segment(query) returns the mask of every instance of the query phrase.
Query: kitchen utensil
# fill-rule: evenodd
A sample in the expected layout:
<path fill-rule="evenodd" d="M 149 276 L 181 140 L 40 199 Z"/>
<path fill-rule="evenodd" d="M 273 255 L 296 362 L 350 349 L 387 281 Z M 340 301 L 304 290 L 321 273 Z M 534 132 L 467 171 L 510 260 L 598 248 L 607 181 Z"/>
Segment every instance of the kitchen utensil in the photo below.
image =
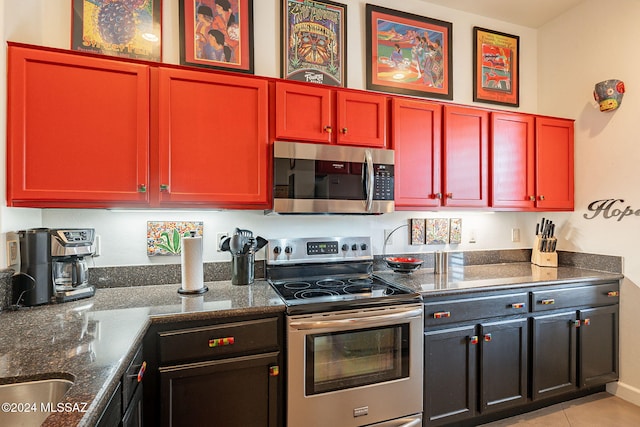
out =
<path fill-rule="evenodd" d="M 234 255 L 238 254 L 242 251 L 243 247 L 242 237 L 238 234 L 231 235 L 229 247 L 230 245 L 230 252 Z"/>
<path fill-rule="evenodd" d="M 257 236 L 256 239 L 256 246 L 254 252 L 256 252 L 265 246 L 268 242 L 267 240 L 260 236 Z"/>

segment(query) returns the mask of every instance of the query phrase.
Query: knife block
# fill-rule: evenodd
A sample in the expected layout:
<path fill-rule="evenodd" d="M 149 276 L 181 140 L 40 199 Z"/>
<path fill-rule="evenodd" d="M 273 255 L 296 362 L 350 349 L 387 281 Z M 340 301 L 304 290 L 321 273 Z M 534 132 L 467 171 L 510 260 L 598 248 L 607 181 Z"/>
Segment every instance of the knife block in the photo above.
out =
<path fill-rule="evenodd" d="M 541 241 L 542 240 L 540 236 L 536 236 L 535 242 L 533 247 L 531 260 L 532 264 L 543 267 L 558 267 L 558 256 L 556 251 L 550 252 L 544 252 L 540 251 Z"/>

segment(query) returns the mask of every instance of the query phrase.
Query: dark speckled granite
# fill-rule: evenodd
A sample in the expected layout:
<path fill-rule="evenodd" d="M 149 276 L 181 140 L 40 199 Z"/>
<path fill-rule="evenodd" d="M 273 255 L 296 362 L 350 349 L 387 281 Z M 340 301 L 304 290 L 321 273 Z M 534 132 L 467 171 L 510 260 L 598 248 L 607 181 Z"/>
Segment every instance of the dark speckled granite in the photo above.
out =
<path fill-rule="evenodd" d="M 12 269 L 0 270 L 0 311 L 1 311 L 9 307 L 11 303 L 11 294 L 12 296 L 11 287 L 12 285 L 11 278 L 14 272 Z"/>

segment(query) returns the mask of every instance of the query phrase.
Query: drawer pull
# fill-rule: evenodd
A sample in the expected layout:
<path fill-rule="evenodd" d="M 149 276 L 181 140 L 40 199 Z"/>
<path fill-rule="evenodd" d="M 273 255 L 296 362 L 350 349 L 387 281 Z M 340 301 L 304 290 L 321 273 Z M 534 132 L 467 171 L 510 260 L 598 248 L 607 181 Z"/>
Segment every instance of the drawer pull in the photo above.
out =
<path fill-rule="evenodd" d="M 478 344 L 479 341 L 478 336 L 472 336 L 468 339 L 470 340 L 470 344 L 474 345 Z"/>
<path fill-rule="evenodd" d="M 590 319 L 588 318 L 583 320 L 583 325 L 585 326 L 589 326 L 590 324 Z"/>
<path fill-rule="evenodd" d="M 487 342 L 491 342 L 492 340 L 492 335 L 489 333 L 484 335 L 484 341 Z"/>
<path fill-rule="evenodd" d="M 234 337 L 224 337 L 226 338 L 222 338 L 210 339 L 208 343 L 209 347 L 211 348 L 223 346 L 232 345 L 236 342 Z"/>
<path fill-rule="evenodd" d="M 619 297 L 619 291 L 611 291 L 607 293 L 607 297 Z"/>
<path fill-rule="evenodd" d="M 274 377 L 278 376 L 279 374 L 279 367 L 278 365 L 274 365 L 269 367 L 269 376 Z"/>
<path fill-rule="evenodd" d="M 555 304 L 555 299 L 544 299 L 539 302 L 543 305 L 551 305 Z"/>
<path fill-rule="evenodd" d="M 137 377 L 137 381 L 138 383 L 142 382 L 144 375 L 146 371 L 147 364 L 144 360 L 138 372 Z"/>
<path fill-rule="evenodd" d="M 447 318 L 451 317 L 451 313 L 448 311 L 444 312 L 437 312 L 433 314 L 433 318 L 436 319 Z"/>
<path fill-rule="evenodd" d="M 575 328 L 579 328 L 581 324 L 581 322 L 578 318 L 578 320 L 576 320 L 572 322 L 575 327 Z"/>
<path fill-rule="evenodd" d="M 525 303 L 513 303 L 512 305 L 511 303 L 511 308 L 518 309 L 520 309 L 525 307 Z"/>

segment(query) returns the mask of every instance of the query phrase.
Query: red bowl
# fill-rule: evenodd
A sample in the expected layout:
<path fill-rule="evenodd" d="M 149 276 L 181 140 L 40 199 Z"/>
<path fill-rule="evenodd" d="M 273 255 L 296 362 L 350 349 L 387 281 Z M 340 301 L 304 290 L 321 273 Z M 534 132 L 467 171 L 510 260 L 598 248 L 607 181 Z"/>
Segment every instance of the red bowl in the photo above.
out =
<path fill-rule="evenodd" d="M 420 259 L 409 257 L 388 257 L 384 259 L 386 263 L 389 268 L 396 272 L 407 273 L 411 272 L 417 269 L 422 265 L 424 261 Z"/>

